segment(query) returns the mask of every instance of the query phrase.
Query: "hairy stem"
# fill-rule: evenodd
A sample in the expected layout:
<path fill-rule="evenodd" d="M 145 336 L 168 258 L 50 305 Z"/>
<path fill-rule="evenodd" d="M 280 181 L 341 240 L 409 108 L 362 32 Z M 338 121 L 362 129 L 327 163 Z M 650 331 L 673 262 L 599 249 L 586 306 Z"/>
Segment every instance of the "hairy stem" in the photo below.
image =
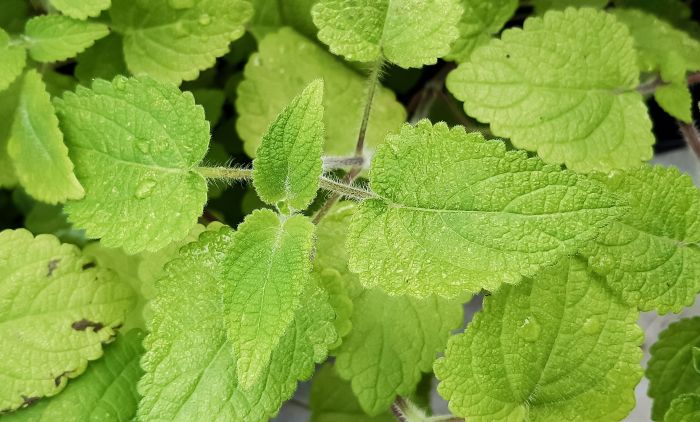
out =
<path fill-rule="evenodd" d="M 360 129 L 358 135 L 355 151 L 355 156 L 363 156 L 366 133 L 370 117 L 370 114 L 375 93 L 380 78 L 383 62 L 380 58 L 373 66 L 370 73 L 368 81 L 368 89 Z"/>
<path fill-rule="evenodd" d="M 359 200 L 377 197 L 376 195 L 369 191 L 360 187 L 354 186 L 352 184 L 336 181 L 325 176 L 320 176 L 319 183 L 320 188 L 333 192 L 340 197 L 342 196 Z M 217 179 L 231 181 L 235 181 L 239 180 L 243 181 L 252 180 L 253 169 L 221 167 L 197 167 L 199 174 L 208 179 Z"/>
<path fill-rule="evenodd" d="M 365 162 L 365 158 L 362 156 L 354 156 L 350 157 L 323 157 L 323 168 L 328 170 L 333 169 L 337 169 L 347 167 L 360 167 L 364 166 Z"/>
<path fill-rule="evenodd" d="M 408 416 L 405 414 L 406 402 L 402 397 L 397 397 L 395 401 L 391 404 L 391 412 L 399 422 L 409 422 Z"/>
<path fill-rule="evenodd" d="M 684 139 L 688 145 L 693 151 L 697 158 L 700 159 L 700 134 L 697 129 L 693 123 L 687 123 L 678 121 L 677 123 L 680 131 Z"/>
<path fill-rule="evenodd" d="M 208 179 L 242 180 L 248 180 L 252 179 L 252 169 L 221 167 L 198 167 L 197 172 L 204 177 Z"/>
<path fill-rule="evenodd" d="M 369 191 L 359 187 L 341 182 L 322 176 L 320 179 L 320 186 L 321 188 L 335 193 L 335 195 L 341 197 L 341 196 L 361 200 L 373 198 L 377 198 L 375 194 Z"/>
<path fill-rule="evenodd" d="M 367 128 L 369 122 L 371 109 L 376 89 L 380 79 L 383 62 L 383 59 L 379 59 L 374 65 L 370 73 L 368 80 L 368 88 L 366 100 L 355 150 L 355 156 L 364 160 L 364 146 Z M 314 216 L 313 223 L 316 224 L 326 215 L 337 201 L 341 198 L 342 194 L 336 193 L 328 198 Z M 346 185 L 351 185 L 362 169 L 362 165 L 354 165 L 344 178 L 343 181 Z"/>

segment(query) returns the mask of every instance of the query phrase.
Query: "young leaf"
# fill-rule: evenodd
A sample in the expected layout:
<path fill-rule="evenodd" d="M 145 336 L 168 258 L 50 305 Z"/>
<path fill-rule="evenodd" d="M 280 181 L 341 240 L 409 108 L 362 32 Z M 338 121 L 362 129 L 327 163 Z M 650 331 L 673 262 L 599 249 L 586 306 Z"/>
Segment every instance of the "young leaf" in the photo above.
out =
<path fill-rule="evenodd" d="M 121 52 L 123 48 L 122 39 L 119 34 L 113 33 L 99 40 L 91 47 L 76 57 L 75 77 L 84 85 L 89 86 L 94 79 L 103 79 L 110 80 L 119 75 L 123 75 L 128 73 L 125 61 Z"/>
<path fill-rule="evenodd" d="M 444 357 L 435 363 L 435 374 L 441 381 L 437 391 L 449 401 L 450 410 L 472 422 L 500 420 L 560 421 L 582 419 L 600 421 L 619 421 L 634 407 L 634 389 L 643 374 L 640 364 L 643 335 L 636 323 L 639 312 L 619 302 L 606 290 L 602 280 L 587 271 L 585 263 L 574 258 L 565 260 L 516 286 L 507 286 L 485 299 L 483 310 L 476 314 L 465 333 L 450 339 Z"/>
<path fill-rule="evenodd" d="M 623 300 L 644 310 L 656 309 L 659 313 L 676 312 L 691 304 L 700 290 L 700 280 L 697 276 L 700 269 L 700 193 L 689 176 L 681 174 L 677 169 L 646 165 L 630 172 L 616 172 L 609 175 L 597 175 L 597 179 L 615 193 L 626 198 L 630 206 L 630 211 L 607 227 L 595 241 L 586 244 L 582 250 L 583 254 L 589 257 L 589 265 L 597 272 L 606 276 L 608 286 L 621 296 Z"/>
<path fill-rule="evenodd" d="M 378 415 L 389 408 L 397 395 L 406 396 L 413 392 L 421 378 L 421 372 L 430 372 L 437 353 L 443 351 L 451 330 L 459 328 L 464 320 L 461 301 L 436 298 L 417 299 L 405 296 L 390 296 L 377 289 L 363 291 L 353 299 L 352 330 L 336 352 L 336 368 L 341 377 L 351 381 L 353 390 L 365 412 L 371 415 Z"/>
<path fill-rule="evenodd" d="M 181 92 L 173 86 L 158 83 L 148 78 L 131 78 L 117 77 L 111 82 L 95 80 L 91 89 L 78 87 L 75 93 L 68 93 L 56 103 L 77 176 L 87 192 L 82 200 L 68 203 L 66 209 L 69 219 L 93 238 L 101 238 L 104 245 L 110 247 L 123 247 L 126 252 L 133 254 L 145 249 L 154 251 L 184 237 L 201 213 L 207 197 L 207 183 L 195 168 L 205 155 L 209 140 L 209 127 L 201 107 L 196 106 L 190 94 Z"/>
<path fill-rule="evenodd" d="M 638 54 L 639 67 L 644 72 L 650 72 L 663 69 L 667 62 L 669 55 L 676 54 L 682 57 L 686 70 L 700 70 L 700 41 L 694 39 L 688 34 L 675 28 L 667 22 L 652 15 L 639 10 L 623 9 L 615 9 L 613 13 L 616 19 L 626 25 L 634 39 L 634 46 Z"/>
<path fill-rule="evenodd" d="M 253 211 L 237 229 L 228 258 L 224 294 L 229 331 L 229 339 L 233 346 L 234 354 L 237 358 L 236 370 L 239 382 L 243 388 L 250 389 L 268 366 L 271 352 L 284 334 L 300 303 L 300 295 L 310 281 L 312 241 L 314 226 L 307 217 L 300 215 L 285 218 L 266 209 Z"/>
<path fill-rule="evenodd" d="M 700 420 L 700 395 L 696 394 L 683 394 L 673 400 L 663 419 L 666 422 L 691 422 Z"/>
<path fill-rule="evenodd" d="M 640 162 L 651 158 L 654 138 L 651 132 L 651 123 L 641 96 L 636 90 L 639 74 L 633 42 L 625 27 L 608 13 L 589 9 L 568 9 L 563 12 L 553 11 L 540 18 L 529 18 L 522 29 L 510 29 L 503 32 L 501 39 L 494 40 L 473 52 L 470 62 L 462 64 L 447 77 L 447 88 L 464 103 L 464 109 L 470 115 L 491 124 L 491 130 L 498 136 L 510 138 L 516 147 L 536 151 L 547 162 L 564 163 L 573 170 L 586 171 L 636 167 Z"/>
<path fill-rule="evenodd" d="M 41 62 L 52 62 L 65 60 L 74 57 L 79 53 L 94 44 L 95 41 L 108 35 L 110 30 L 105 24 L 76 20 L 66 16 L 56 15 L 44 15 L 32 18 L 27 22 L 24 35 L 25 41 L 28 45 L 29 53 L 32 59 Z"/>
<path fill-rule="evenodd" d="M 111 4 L 111 0 L 49 0 L 52 6 L 62 13 L 76 19 L 84 20 L 90 17 L 95 17 L 99 16 L 101 12 L 109 8 Z"/>
<path fill-rule="evenodd" d="M 646 376 L 649 380 L 648 395 L 653 399 L 652 414 L 652 419 L 656 421 L 662 421 L 672 403 L 673 399 L 683 394 L 691 393 L 700 394 L 700 375 L 694 369 L 692 351 L 692 347 L 700 347 L 700 316 L 681 320 L 672 324 L 660 334 L 658 340 L 651 348 L 651 358 L 647 366 Z"/>
<path fill-rule="evenodd" d="M 133 293 L 128 285 L 119 281 L 112 272 L 91 265 L 76 246 L 61 243 L 52 235 L 40 235 L 35 238 L 26 229 L 0 231 L 0 337 L 0 346 L 0 411 L 7 411 L 31 404 L 41 397 L 55 395 L 65 387 L 68 378 L 75 378 L 85 370 L 88 361 L 98 359 L 102 354 L 102 343 L 110 340 L 133 304 Z"/>
<path fill-rule="evenodd" d="M 323 80 L 315 80 L 306 87 L 303 92 L 292 100 L 271 125 L 263 137 L 253 162 L 253 183 L 260 198 L 269 204 L 273 205 L 281 201 L 285 201 L 296 210 L 305 210 L 315 197 L 319 186 L 319 178 L 322 173 L 322 155 L 324 135 L 323 120 Z"/>
<path fill-rule="evenodd" d="M 524 276 L 532 276 L 540 269 L 574 253 L 624 210 L 617 197 L 609 193 L 602 184 L 553 165 L 547 165 L 537 158 L 529 158 L 523 151 L 507 151 L 501 141 L 485 141 L 479 133 L 467 134 L 461 126 L 449 130 L 444 122 L 433 126 L 425 119 L 415 126 L 405 125 L 399 135 L 390 135 L 374 156 L 370 177 L 372 190 L 382 198 L 364 201 L 352 221 L 348 242 L 351 270 L 359 274 L 365 287 L 379 286 L 391 294 L 409 294 L 420 297 L 436 294 L 448 297 L 483 289 L 496 290 L 503 283 L 515 284 Z"/>
<path fill-rule="evenodd" d="M 685 59 L 679 54 L 675 52 L 671 52 L 667 57 L 666 61 L 660 72 L 661 80 L 667 83 L 659 85 L 655 90 L 654 97 L 658 104 L 668 113 L 679 120 L 688 123 L 692 122 L 692 98 L 686 77 L 686 72 Z"/>
<path fill-rule="evenodd" d="M 146 374 L 139 384 L 139 391 L 144 395 L 139 408 L 139 420 L 192 421 L 204 415 L 213 420 L 248 421 L 266 420 L 276 414 L 282 402 L 292 396 L 298 379 L 307 379 L 312 374 L 315 362 L 321 362 L 325 357 L 327 346 L 336 340 L 332 325 L 333 311 L 326 302 L 324 294 L 315 286 L 307 286 L 305 306 L 297 311 L 286 332 L 271 354 L 269 366 L 264 369 L 258 382 L 246 391 L 237 385 L 235 368 L 236 362 L 227 334 L 222 289 L 229 281 L 223 276 L 227 268 L 227 257 L 234 244 L 234 234 L 230 228 L 224 227 L 215 232 L 209 231 L 202 234 L 199 241 L 183 248 L 178 259 L 167 265 L 167 275 L 159 284 L 160 293 L 153 304 L 154 316 L 150 334 L 145 341 L 147 352 L 142 362 Z"/>
<path fill-rule="evenodd" d="M 34 70 L 30 70 L 22 77 L 19 95 L 12 125 L 11 133 L 7 146 L 8 153 L 12 160 L 15 173 L 19 181 L 28 194 L 41 201 L 53 204 L 71 199 L 81 199 L 85 192 L 73 172 L 73 164 L 68 156 L 68 150 L 64 144 L 55 111 L 40 75 Z"/>
<path fill-rule="evenodd" d="M 200 71 L 213 66 L 217 57 L 224 55 L 228 50 L 229 44 L 243 35 L 245 30 L 244 26 L 252 14 L 251 4 L 246 0 L 137 0 L 114 0 L 110 12 L 115 30 L 124 35 L 124 54 L 129 70 L 136 75 L 146 74 L 158 80 L 179 84 L 184 80 L 195 80 Z"/>
<path fill-rule="evenodd" d="M 655 98 L 661 107 L 671 115 L 685 122 L 691 122 L 691 96 L 686 79 L 686 71 L 700 70 L 700 42 L 694 39 L 688 34 L 675 28 L 670 24 L 652 15 L 636 10 L 619 9 L 614 12 L 615 16 L 628 27 L 635 40 L 635 48 L 638 53 L 638 60 L 641 70 L 647 72 L 659 72 L 662 80 L 667 83 L 658 87 L 654 93 Z"/>
<path fill-rule="evenodd" d="M 310 399 L 311 422 L 396 422 L 395 418 L 388 410 L 377 416 L 368 416 L 361 407 L 351 388 L 350 383 L 339 377 L 332 365 L 326 363 L 315 374 L 313 380 Z"/>
<path fill-rule="evenodd" d="M 26 49 L 19 44 L 15 44 L 10 38 L 9 34 L 0 27 L 0 91 L 4 91 L 21 73 L 26 63 Z"/>
<path fill-rule="evenodd" d="M 284 107 L 306 86 L 315 79 L 324 79 L 324 126 L 326 131 L 324 152 L 333 155 L 353 155 L 357 138 L 357 126 L 362 117 L 364 101 L 365 78 L 313 42 L 307 39 L 287 27 L 263 38 L 259 45 L 259 51 L 251 56 L 245 67 L 245 79 L 239 84 L 236 105 L 239 115 L 236 126 L 248 155 L 254 156 L 261 139 L 270 124 Z M 370 149 L 380 143 L 387 133 L 398 128 L 405 120 L 406 112 L 396 100 L 392 91 L 381 88 L 375 94 L 365 141 Z"/>
<path fill-rule="evenodd" d="M 319 29 L 318 38 L 330 47 L 331 51 L 352 61 L 367 62 L 376 62 L 385 59 L 404 68 L 415 67 L 436 63 L 437 58 L 449 53 L 451 43 L 457 39 L 459 32 L 456 26 L 463 12 L 458 0 L 403 0 L 399 1 L 385 0 L 319 0 L 312 9 L 313 21 Z"/>
<path fill-rule="evenodd" d="M 103 358 L 89 365 L 84 374 L 69 384 L 61 394 L 53 398 L 41 400 L 30 408 L 2 417 L 3 422 L 80 421 L 129 421 L 135 416 L 139 397 L 135 386 L 143 371 L 138 363 L 143 351 L 142 342 L 144 335 L 141 330 L 132 330 L 125 335 L 119 335 L 114 343 L 105 348 Z"/>
<path fill-rule="evenodd" d="M 445 58 L 459 63 L 467 61 L 476 48 L 488 42 L 494 34 L 498 33 L 515 12 L 518 6 L 518 0 L 493 0 L 489 1 L 477 0 L 461 0 L 464 11 L 458 25 L 460 35 L 456 41 L 452 44 L 450 52 Z"/>

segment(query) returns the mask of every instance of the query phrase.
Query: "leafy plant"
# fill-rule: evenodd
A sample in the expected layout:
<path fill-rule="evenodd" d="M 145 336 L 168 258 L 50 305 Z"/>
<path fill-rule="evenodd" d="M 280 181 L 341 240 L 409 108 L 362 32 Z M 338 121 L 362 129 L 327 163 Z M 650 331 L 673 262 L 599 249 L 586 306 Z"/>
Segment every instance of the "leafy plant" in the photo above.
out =
<path fill-rule="evenodd" d="M 634 407 L 634 390 L 643 375 L 639 311 L 680 312 L 700 293 L 700 193 L 689 176 L 674 169 L 649 164 L 656 140 L 647 104 L 653 100 L 677 121 L 689 145 L 700 154 L 690 85 L 700 81 L 700 28 L 683 1 L 563 1 L 399 0 L 225 0 L 9 0 L 0 4 L 0 201 L 3 207 L 0 236 L 0 405 L 1 420 L 184 420 L 256 421 L 274 418 L 302 381 L 313 379 L 309 408 L 314 421 L 500 421 L 623 420 Z M 700 324 L 695 317 L 672 324 L 653 347 L 647 369 L 655 421 L 692 421 L 700 414 Z M 429 402 L 434 375 L 453 415 L 433 415 Z M 483 297 L 482 309 L 465 319 L 464 304 Z"/>

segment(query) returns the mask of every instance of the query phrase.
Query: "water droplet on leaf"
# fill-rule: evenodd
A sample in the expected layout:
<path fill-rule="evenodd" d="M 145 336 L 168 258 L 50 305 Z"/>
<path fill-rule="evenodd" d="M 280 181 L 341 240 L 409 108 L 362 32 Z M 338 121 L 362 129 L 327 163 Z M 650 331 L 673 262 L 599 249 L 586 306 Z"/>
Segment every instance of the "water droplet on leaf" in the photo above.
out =
<path fill-rule="evenodd" d="M 598 319 L 599 318 L 592 317 L 585 320 L 582 328 L 584 333 L 589 334 L 594 334 L 599 332 L 601 327 L 601 325 Z"/>
<path fill-rule="evenodd" d="M 207 13 L 200 15 L 198 21 L 200 25 L 205 26 L 210 24 L 211 22 L 211 18 Z"/>
<path fill-rule="evenodd" d="M 536 341 L 539 337 L 541 331 L 541 327 L 537 322 L 534 317 L 530 316 L 530 317 L 525 318 L 521 326 L 517 330 L 517 334 L 523 339 L 528 342 L 532 342 Z"/>
<path fill-rule="evenodd" d="M 122 76 L 118 76 L 120 77 L 115 78 L 114 83 L 115 88 L 120 91 L 125 89 L 126 88 L 127 78 L 126 78 Z"/>
<path fill-rule="evenodd" d="M 147 179 L 140 183 L 139 184 L 136 189 L 135 196 L 138 199 L 144 199 L 150 196 L 157 183 L 156 181 L 151 179 Z"/>

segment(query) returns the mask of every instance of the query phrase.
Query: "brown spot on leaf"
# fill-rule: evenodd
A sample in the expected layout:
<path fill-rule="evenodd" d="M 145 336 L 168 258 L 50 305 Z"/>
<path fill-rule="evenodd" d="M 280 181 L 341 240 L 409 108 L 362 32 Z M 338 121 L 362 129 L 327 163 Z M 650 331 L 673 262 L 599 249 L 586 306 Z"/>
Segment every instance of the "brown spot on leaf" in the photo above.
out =
<path fill-rule="evenodd" d="M 95 262 L 88 262 L 84 264 L 83 263 L 82 269 L 85 270 L 92 268 L 96 266 Z"/>
<path fill-rule="evenodd" d="M 48 268 L 47 277 L 50 277 L 53 273 L 58 267 L 60 260 L 61 259 L 51 259 L 48 264 Z"/>
<path fill-rule="evenodd" d="M 93 332 L 99 332 L 103 327 L 104 329 L 104 324 L 98 322 L 94 322 L 86 319 L 82 319 L 71 324 L 72 328 L 78 331 L 84 331 L 89 327 L 93 329 Z"/>

